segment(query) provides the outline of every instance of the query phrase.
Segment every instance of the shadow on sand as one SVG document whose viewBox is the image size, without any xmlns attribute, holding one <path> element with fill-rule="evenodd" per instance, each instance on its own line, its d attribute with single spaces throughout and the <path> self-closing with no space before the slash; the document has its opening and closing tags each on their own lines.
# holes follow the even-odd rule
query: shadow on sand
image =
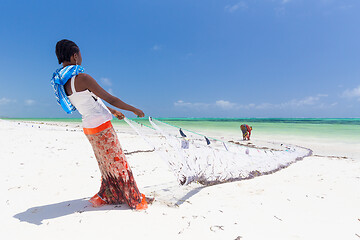
<svg viewBox="0 0 360 240">
<path fill-rule="evenodd" d="M 98 211 L 121 210 L 130 210 L 130 208 L 127 204 L 115 205 L 105 205 L 100 207 L 94 208 L 87 198 L 78 199 L 67 201 L 46 205 L 33 207 L 28 209 L 24 212 L 19 213 L 13 216 L 23 222 L 26 222 L 37 225 L 42 225 L 44 220 L 57 218 L 69 215 L 76 213 L 80 213 L 92 211 Z M 189 200 L 188 199 L 201 191 L 206 186 L 202 186 L 193 189 L 189 191 L 185 191 L 186 193 L 182 197 L 178 196 L 177 202 L 170 204 L 178 207 Z M 173 189 L 161 189 L 165 192 L 169 191 L 173 191 Z M 175 187 L 178 188 L 178 186 Z"/>
<path fill-rule="evenodd" d="M 188 202 L 189 197 L 190 198 L 201 191 L 201 190 L 205 188 L 207 186 L 200 186 L 202 187 L 198 187 L 194 189 L 193 189 L 187 193 L 176 202 L 175 205 L 178 206 L 182 205 L 184 202 Z"/>
<path fill-rule="evenodd" d="M 37 225 L 43 224 L 43 220 L 49 219 L 53 219 L 64 216 L 76 213 L 80 213 L 90 211 L 104 211 L 116 209 L 121 210 L 130 210 L 127 204 L 117 205 L 107 205 L 96 208 L 92 207 L 90 201 L 89 203 L 88 198 L 83 198 L 79 199 L 52 204 L 41 206 L 34 207 L 30 208 L 24 212 L 19 213 L 13 216 L 21 221 L 22 221 Z"/>
</svg>

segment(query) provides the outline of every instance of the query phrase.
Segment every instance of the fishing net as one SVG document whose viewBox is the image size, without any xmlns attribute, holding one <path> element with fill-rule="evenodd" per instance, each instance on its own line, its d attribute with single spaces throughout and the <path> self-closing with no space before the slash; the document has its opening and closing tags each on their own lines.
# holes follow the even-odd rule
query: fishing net
<svg viewBox="0 0 360 240">
<path fill-rule="evenodd" d="M 153 118 L 149 118 L 147 124 L 137 122 L 132 120 L 124 119 L 150 146 L 154 148 L 164 161 L 167 163 L 181 185 L 186 185 L 192 182 L 198 182 L 204 185 L 209 185 L 251 178 L 262 175 L 272 173 L 283 168 L 312 154 L 312 150 L 297 146 L 280 144 L 277 148 L 260 148 L 245 146 L 236 141 L 227 142 L 218 139 L 207 137 L 201 134 L 188 130 L 177 127 Z M 147 137 L 152 135 L 156 137 Z"/>
</svg>

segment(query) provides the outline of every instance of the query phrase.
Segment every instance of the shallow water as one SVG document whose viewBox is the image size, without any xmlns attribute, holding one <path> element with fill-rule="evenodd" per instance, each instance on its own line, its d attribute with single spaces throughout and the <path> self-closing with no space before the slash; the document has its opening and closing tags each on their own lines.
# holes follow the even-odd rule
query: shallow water
<svg viewBox="0 0 360 240">
<path fill-rule="evenodd" d="M 159 118 L 159 120 L 177 127 L 181 127 L 184 131 L 189 130 L 207 135 L 216 137 L 223 136 L 237 136 L 241 137 L 240 125 L 245 123 L 253 127 L 252 137 L 270 137 L 275 138 L 278 136 L 287 136 L 290 138 L 317 138 L 324 141 L 339 141 L 347 143 L 360 143 L 360 118 L 337 118 L 339 119 L 329 118 Z M 55 119 L 42 118 L 44 119 L 15 119 L 18 120 L 56 122 L 81 123 L 81 119 L 77 118 Z M 113 124 L 119 127 L 127 124 L 125 122 L 114 119 Z M 147 119 L 142 119 L 136 118 L 135 120 L 146 125 L 150 125 Z"/>
<path fill-rule="evenodd" d="M 184 130 L 189 130 L 206 134 L 212 134 L 218 136 L 237 136 L 241 137 L 240 125 L 245 123 L 253 127 L 252 135 L 253 137 L 260 136 L 270 137 L 283 136 L 309 138 L 318 138 L 323 140 L 347 142 L 352 143 L 360 143 L 360 119 L 159 119 L 162 121 L 175 126 L 180 127 Z M 142 121 L 145 125 L 146 121 L 142 120 Z"/>
</svg>

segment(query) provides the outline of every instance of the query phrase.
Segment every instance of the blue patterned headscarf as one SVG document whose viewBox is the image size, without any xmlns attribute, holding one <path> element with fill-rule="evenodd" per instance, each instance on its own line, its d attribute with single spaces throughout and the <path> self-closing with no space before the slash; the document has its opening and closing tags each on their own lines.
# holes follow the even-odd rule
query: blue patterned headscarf
<svg viewBox="0 0 360 240">
<path fill-rule="evenodd" d="M 76 109 L 71 103 L 66 94 L 64 88 L 64 86 L 68 80 L 77 75 L 80 73 L 84 72 L 84 68 L 79 65 L 70 65 L 56 70 L 53 74 L 53 76 L 51 80 L 51 84 L 54 90 L 55 95 L 58 103 L 62 107 L 65 112 L 69 114 L 73 113 Z"/>
</svg>

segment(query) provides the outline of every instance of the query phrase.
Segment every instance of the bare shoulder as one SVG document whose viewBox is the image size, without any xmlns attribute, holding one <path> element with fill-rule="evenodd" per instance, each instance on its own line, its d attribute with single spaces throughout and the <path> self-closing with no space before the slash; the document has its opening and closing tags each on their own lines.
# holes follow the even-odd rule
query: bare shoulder
<svg viewBox="0 0 360 240">
<path fill-rule="evenodd" d="M 93 85 L 96 85 L 96 82 L 94 78 L 92 78 L 89 74 L 83 73 L 81 73 L 77 75 L 76 80 L 76 85 L 81 89 L 91 89 Z"/>
<path fill-rule="evenodd" d="M 101 87 L 94 78 L 89 75 L 85 73 L 81 73 L 79 74 L 78 74 L 76 82 L 76 88 L 78 89 L 84 90 L 86 89 L 92 92 L 99 97 L 105 100 L 106 101 L 110 99 L 109 93 L 108 93 L 102 88 Z"/>
<path fill-rule="evenodd" d="M 94 80 L 95 81 L 90 75 L 83 73 L 79 73 L 76 77 L 75 86 L 78 92 L 79 91 L 83 91 L 87 89 L 91 91 Z"/>
<path fill-rule="evenodd" d="M 93 79 L 89 74 L 83 73 L 79 73 L 76 78 L 77 80 L 82 81 L 86 81 L 93 80 Z"/>
</svg>

